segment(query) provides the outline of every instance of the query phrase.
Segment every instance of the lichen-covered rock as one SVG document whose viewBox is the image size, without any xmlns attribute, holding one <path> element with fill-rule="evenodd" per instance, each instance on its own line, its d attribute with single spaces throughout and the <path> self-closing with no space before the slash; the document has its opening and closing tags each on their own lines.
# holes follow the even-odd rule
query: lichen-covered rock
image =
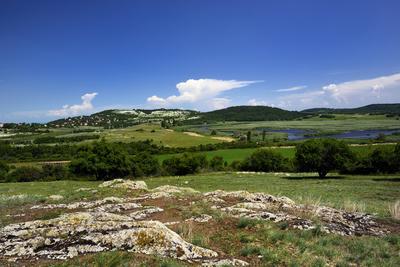
<svg viewBox="0 0 400 267">
<path fill-rule="evenodd" d="M 303 230 L 315 229 L 316 224 L 309 219 L 310 215 L 317 217 L 321 224 L 321 230 L 327 233 L 333 233 L 341 235 L 374 235 L 379 236 L 387 234 L 387 230 L 378 225 L 370 215 L 361 213 L 351 213 L 328 207 L 312 205 L 298 205 L 292 200 L 286 197 L 277 197 L 263 193 L 252 193 L 245 191 L 235 191 L 229 192 L 218 190 L 204 194 L 207 198 L 211 197 L 237 199 L 238 203 L 231 206 L 216 205 L 212 206 L 213 209 L 219 210 L 237 218 L 244 217 L 254 219 L 268 220 L 275 222 L 287 222 L 290 227 Z"/>
<path fill-rule="evenodd" d="M 147 184 L 143 181 L 136 181 L 120 179 L 114 179 L 114 180 L 104 182 L 98 186 L 102 188 L 106 187 L 117 188 L 122 188 L 132 190 L 147 190 Z"/>
<path fill-rule="evenodd" d="M 0 256 L 24 259 L 35 257 L 57 259 L 65 259 L 74 257 L 82 254 L 117 249 L 121 249 L 139 253 L 150 254 L 175 258 L 182 260 L 199 260 L 205 258 L 214 258 L 218 256 L 216 252 L 193 245 L 185 241 L 177 234 L 158 221 L 136 221 L 127 216 L 101 212 L 79 212 L 64 215 L 58 218 L 45 221 L 35 221 L 9 225 L 0 230 Z"/>
<path fill-rule="evenodd" d="M 244 266 L 248 266 L 250 265 L 246 262 L 238 259 L 219 259 L 215 260 L 208 260 L 203 263 L 202 262 L 202 266 L 209 267 L 216 267 L 229 266 L 240 267 Z"/>
<path fill-rule="evenodd" d="M 201 193 L 189 187 L 180 187 L 168 185 L 163 185 L 165 186 L 160 186 L 151 190 L 153 192 L 160 192 L 174 194 L 192 194 Z"/>
<path fill-rule="evenodd" d="M 188 219 L 184 220 L 187 221 L 192 221 L 202 223 L 210 221 L 212 218 L 213 217 L 207 214 L 200 214 L 202 215 L 192 217 Z"/>
<path fill-rule="evenodd" d="M 52 201 L 59 201 L 64 199 L 65 198 L 61 195 L 51 195 L 47 198 Z"/>
</svg>

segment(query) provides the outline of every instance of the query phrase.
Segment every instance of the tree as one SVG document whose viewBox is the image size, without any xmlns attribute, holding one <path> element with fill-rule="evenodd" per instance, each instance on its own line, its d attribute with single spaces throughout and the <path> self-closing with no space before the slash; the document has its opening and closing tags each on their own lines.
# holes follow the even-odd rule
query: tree
<svg viewBox="0 0 400 267">
<path fill-rule="evenodd" d="M 150 176 L 155 175 L 159 172 L 160 168 L 159 161 L 147 152 L 143 152 L 134 156 L 131 161 L 132 161 L 131 165 L 132 175 L 136 177 L 146 176 Z"/>
<path fill-rule="evenodd" d="M 251 131 L 248 131 L 247 134 L 247 142 L 249 142 L 250 144 L 251 140 Z"/>
<path fill-rule="evenodd" d="M 41 170 L 39 168 L 28 166 L 24 166 L 17 168 L 14 170 L 7 176 L 6 181 L 9 182 L 29 182 L 41 180 L 43 178 L 43 174 Z"/>
<path fill-rule="evenodd" d="M 284 171 L 288 169 L 288 160 L 281 155 L 277 152 L 267 149 L 258 149 L 249 157 L 244 160 L 240 165 L 240 169 L 244 171 L 268 172 L 273 171 Z"/>
<path fill-rule="evenodd" d="M 262 141 L 265 141 L 266 135 L 266 130 L 263 130 L 262 135 Z"/>
<path fill-rule="evenodd" d="M 222 171 L 224 168 L 224 163 L 225 165 L 224 159 L 220 156 L 215 156 L 210 160 L 209 164 L 210 168 L 215 171 Z"/>
<path fill-rule="evenodd" d="M 216 130 L 212 130 L 211 132 L 211 136 L 212 134 L 213 136 L 217 135 L 217 134 Z"/>
<path fill-rule="evenodd" d="M 126 151 L 116 144 L 103 142 L 96 142 L 91 145 L 82 147 L 75 158 L 70 162 L 70 170 L 77 175 L 90 175 L 95 176 L 97 180 L 110 179 L 120 177 L 124 177 L 130 174 L 131 168 L 131 162 Z"/>
<path fill-rule="evenodd" d="M 207 167 L 208 163 L 205 155 L 188 154 L 186 153 L 180 156 L 174 156 L 170 158 L 163 161 L 162 165 L 165 172 L 170 175 L 184 175 L 196 173 L 203 169 Z"/>
<path fill-rule="evenodd" d="M 0 180 L 5 179 L 6 176 L 10 169 L 8 165 L 5 162 L 1 161 L 0 162 Z"/>
<path fill-rule="evenodd" d="M 344 143 L 344 142 L 333 139 L 312 139 L 304 142 L 296 146 L 296 156 L 295 154 L 296 161 L 299 171 L 314 171 L 318 172 L 320 178 L 324 178 L 329 171 L 343 168 L 345 163 L 353 158 L 353 155 L 350 150 L 347 144 Z"/>
</svg>

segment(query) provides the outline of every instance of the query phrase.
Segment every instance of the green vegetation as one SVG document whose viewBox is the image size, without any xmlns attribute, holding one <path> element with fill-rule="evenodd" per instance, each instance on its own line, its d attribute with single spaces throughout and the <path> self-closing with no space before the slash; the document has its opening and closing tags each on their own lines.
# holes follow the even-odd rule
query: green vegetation
<svg viewBox="0 0 400 267">
<path fill-rule="evenodd" d="M 203 144 L 212 144 L 221 143 L 222 141 L 214 137 L 199 135 L 166 129 L 157 124 L 142 124 L 139 125 L 122 129 L 116 129 L 108 130 L 104 131 L 103 136 L 107 141 L 118 142 L 126 142 L 139 141 L 152 140 L 155 144 L 174 147 L 188 147 L 195 146 Z"/>
<path fill-rule="evenodd" d="M 202 169 L 208 168 L 208 162 L 205 156 L 200 154 L 196 155 L 194 154 L 189 154 L 185 153 L 185 154 L 178 156 L 174 156 L 168 159 L 164 160 L 162 165 L 165 173 L 172 175 L 182 175 L 193 174 L 198 172 Z"/>
<path fill-rule="evenodd" d="M 355 108 L 340 109 L 326 108 L 316 108 L 303 110 L 302 112 L 308 113 L 319 114 L 325 113 L 348 114 L 400 114 L 400 104 L 372 104 L 366 106 Z"/>
<path fill-rule="evenodd" d="M 199 114 L 200 118 L 196 120 L 186 121 L 186 123 L 207 122 L 234 121 L 264 121 L 285 120 L 289 120 L 299 118 L 304 116 L 304 114 L 299 112 L 291 111 L 265 106 L 237 106 L 233 107 L 229 107 L 224 109 L 207 112 Z"/>
<path fill-rule="evenodd" d="M 231 149 L 221 149 L 210 151 L 198 152 L 194 152 L 204 154 L 207 158 L 209 160 L 216 156 L 220 156 L 229 164 L 235 161 L 241 161 L 250 156 L 254 152 L 259 148 L 235 148 Z M 370 145 L 354 146 L 350 146 L 351 151 L 356 154 L 361 156 L 363 155 L 367 155 L 373 151 L 376 148 L 382 147 L 383 148 L 394 148 L 394 144 L 386 144 L 374 145 Z M 270 149 L 276 151 L 286 158 L 294 159 L 295 155 L 295 146 L 284 146 L 282 147 L 261 147 L 263 148 Z M 161 161 L 171 157 L 178 154 L 164 154 L 155 156 Z"/>
<path fill-rule="evenodd" d="M 284 120 L 278 121 L 272 121 L 230 122 L 229 121 L 223 122 L 215 122 L 207 125 L 207 131 L 215 130 L 218 132 L 227 132 L 243 131 L 244 133 L 252 129 L 279 129 L 295 129 L 310 130 L 322 133 L 337 133 L 354 130 L 385 129 L 400 129 L 399 120 L 395 117 L 387 117 L 384 115 L 373 115 L 351 114 L 337 114 L 334 119 L 326 119 L 315 116 L 309 118 L 285 121 Z M 201 132 L 205 125 L 193 125 L 191 126 L 186 126 L 185 130 Z"/>
<path fill-rule="evenodd" d="M 348 146 L 344 143 L 340 141 L 333 139 L 312 139 L 300 144 L 296 146 L 296 164 L 298 167 L 299 171 L 308 172 L 306 171 L 318 172 L 320 178 L 324 178 L 329 171 L 343 169 L 345 164 L 353 159 L 353 156 Z"/>
<path fill-rule="evenodd" d="M 390 217 L 389 206 L 399 198 L 400 182 L 398 175 L 346 175 L 338 176 L 334 174 L 329 175 L 322 181 L 315 173 L 271 173 L 259 174 L 226 172 L 228 173 L 210 173 L 182 176 L 172 176 L 143 178 L 151 189 L 161 185 L 187 186 L 203 192 L 221 189 L 230 191 L 237 190 L 247 190 L 253 192 L 264 192 L 274 195 L 284 195 L 300 203 L 318 203 L 343 209 L 355 206 L 361 207 L 365 212 L 378 214 L 383 217 Z M 56 193 L 65 197 L 67 201 L 77 200 L 85 196 L 90 196 L 90 192 L 74 192 L 77 188 L 85 187 L 97 189 L 98 181 L 55 181 L 49 182 L 5 183 L 0 183 L 0 194 L 4 197 L 15 195 L 40 196 L 42 198 Z M 99 198 L 112 195 L 119 196 L 130 193 L 124 191 L 101 189 Z"/>
<path fill-rule="evenodd" d="M 283 171 L 293 169 L 288 165 L 290 165 L 289 160 L 281 155 L 281 154 L 273 150 L 267 149 L 258 149 L 251 155 L 245 159 L 240 164 L 239 168 L 244 171 L 264 172 Z"/>
</svg>

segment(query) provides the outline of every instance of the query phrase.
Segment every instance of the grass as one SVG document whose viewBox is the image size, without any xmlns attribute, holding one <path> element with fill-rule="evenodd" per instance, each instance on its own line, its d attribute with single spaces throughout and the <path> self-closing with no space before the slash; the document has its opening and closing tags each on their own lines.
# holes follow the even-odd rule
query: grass
<svg viewBox="0 0 400 267">
<path fill-rule="evenodd" d="M 196 146 L 202 144 L 210 144 L 221 143 L 221 141 L 209 136 L 192 136 L 182 132 L 168 129 L 161 128 L 158 124 L 144 124 L 136 126 L 120 129 L 105 130 L 102 135 L 106 140 L 110 141 L 129 142 L 143 140 L 153 140 L 155 144 L 157 144 L 174 147 L 185 147 Z"/>
<path fill-rule="evenodd" d="M 350 114 L 352 115 L 337 114 L 335 119 L 326 119 L 315 117 L 309 119 L 286 121 L 268 121 L 246 122 L 224 122 L 207 125 L 210 130 L 246 130 L 259 128 L 276 129 L 286 129 L 290 128 L 295 129 L 301 129 L 314 130 L 320 132 L 339 132 L 353 130 L 382 129 L 398 129 L 399 121 L 394 118 L 388 118 L 384 115 L 370 115 Z M 202 126 L 188 126 L 189 129 L 195 129 Z"/>
<path fill-rule="evenodd" d="M 318 228 L 312 231 L 293 230 L 283 223 L 275 223 L 255 220 L 224 217 L 220 219 L 214 216 L 215 220 L 205 224 L 181 224 L 176 231 L 186 240 L 193 243 L 248 262 L 253 266 L 399 266 L 400 236 L 392 235 L 385 237 L 345 237 L 321 232 Z M 260 174 L 210 173 L 181 177 L 157 177 L 144 179 L 150 188 L 168 184 L 180 186 L 189 186 L 200 191 L 210 191 L 218 189 L 231 190 L 245 190 L 269 193 L 275 195 L 285 195 L 300 203 L 311 204 L 325 204 L 339 208 L 358 209 L 362 208 L 367 212 L 377 213 L 381 217 L 390 218 L 389 206 L 398 200 L 400 193 L 400 179 L 399 175 L 385 176 L 334 176 L 321 180 L 310 174 Z M 61 202 L 71 202 L 80 200 L 110 196 L 126 196 L 133 197 L 135 193 L 120 189 L 98 188 L 98 181 L 56 181 L 54 182 L 8 183 L 0 184 L 0 208 L 1 220 L 6 224 L 13 222 L 11 218 L 3 219 L 6 212 L 17 208 L 22 210 L 24 206 L 40 202 L 48 202 L 47 197 L 58 193 L 66 198 Z M 183 262 L 127 252 L 114 251 L 87 255 L 61 262 L 43 262 L 42 266 L 57 266 L 61 267 L 82 266 L 188 266 Z M 200 201 L 190 206 L 188 210 L 181 210 L 184 218 L 204 213 L 213 215 L 210 207 Z M 34 219 L 49 219 L 58 216 L 60 211 L 54 210 L 44 214 L 40 214 Z M 95 188 L 100 191 L 96 195 L 89 192 L 76 192 L 75 190 L 82 187 Z M 23 202 L 10 203 L 13 195 L 22 195 Z"/>
<path fill-rule="evenodd" d="M 378 176 L 359 176 L 355 175 L 341 176 L 329 176 L 325 179 L 318 179 L 316 175 L 296 173 L 286 174 L 281 173 L 251 174 L 225 173 L 208 173 L 197 175 L 174 177 L 157 177 L 144 179 L 149 187 L 153 188 L 162 185 L 188 186 L 203 192 L 211 191 L 219 189 L 228 190 L 247 190 L 253 192 L 264 192 L 274 195 L 284 195 L 298 202 L 307 204 L 317 202 L 321 204 L 328 205 L 343 209 L 363 210 L 369 213 L 375 213 L 382 217 L 390 217 L 389 205 L 393 205 L 400 197 L 400 175 Z M 79 192 L 74 191 L 82 187 L 96 188 L 99 192 L 94 197 L 101 198 L 108 196 L 124 196 L 130 192 L 122 190 L 106 188 L 97 188 L 99 182 L 83 181 L 56 181 L 52 182 L 6 183 L 0 184 L 0 207 L 15 207 L 19 205 L 47 201 L 46 198 L 51 195 L 58 194 L 64 196 L 64 201 L 68 202 L 94 198 L 93 194 L 87 191 Z M 9 200 L 14 195 L 24 195 L 23 203 L 20 199 Z"/>
<path fill-rule="evenodd" d="M 213 151 L 199 152 L 195 152 L 206 155 L 207 159 L 209 160 L 215 156 L 219 156 L 223 157 L 226 162 L 231 163 L 237 160 L 242 160 L 251 155 L 258 148 L 240 148 L 236 149 L 224 149 Z M 375 145 L 351 146 L 351 150 L 358 154 L 364 155 L 370 153 L 374 149 L 378 147 L 393 147 L 393 144 L 383 144 L 381 145 Z M 273 147 L 269 148 L 281 153 L 285 157 L 290 158 L 294 158 L 295 154 L 295 147 Z M 157 155 L 157 158 L 162 161 L 173 156 L 178 154 L 166 154 L 162 155 Z"/>
</svg>

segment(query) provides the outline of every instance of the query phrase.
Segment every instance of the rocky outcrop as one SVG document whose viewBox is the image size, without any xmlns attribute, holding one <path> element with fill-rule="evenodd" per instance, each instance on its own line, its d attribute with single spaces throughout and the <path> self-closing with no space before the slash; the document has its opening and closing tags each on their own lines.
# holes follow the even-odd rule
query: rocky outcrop
<svg viewBox="0 0 400 267">
<path fill-rule="evenodd" d="M 166 226 L 183 223 L 196 224 L 208 223 L 213 220 L 212 216 L 204 213 L 206 209 L 201 210 L 201 214 L 185 220 L 183 216 L 177 218 L 174 212 L 169 211 L 169 206 L 163 202 L 174 203 L 175 200 L 188 209 L 201 200 L 201 204 L 232 217 L 265 220 L 280 223 L 285 223 L 288 227 L 303 230 L 319 228 L 324 232 L 342 235 L 384 235 L 389 232 L 378 224 L 371 215 L 360 213 L 351 213 L 324 206 L 298 204 L 286 197 L 278 197 L 263 193 L 253 193 L 245 191 L 236 191 L 230 192 L 219 190 L 202 194 L 192 189 L 173 186 L 161 186 L 149 191 L 145 182 L 137 182 L 118 179 L 103 183 L 99 187 L 125 188 L 132 190 L 146 190 L 136 198 L 109 197 L 93 201 L 81 201 L 73 203 L 44 204 L 32 206 L 30 211 L 34 212 L 38 209 L 64 209 L 68 212 L 57 218 L 42 221 L 38 220 L 8 225 L 0 230 L 0 259 L 15 260 L 25 259 L 32 260 L 39 258 L 63 260 L 84 254 L 113 250 L 121 250 L 172 258 L 208 266 L 248 266 L 246 262 L 236 259 L 222 258 L 217 252 L 190 244 Z M 149 218 L 163 218 L 166 222 L 154 221 Z"/>
<path fill-rule="evenodd" d="M 218 257 L 217 253 L 210 250 L 195 246 L 186 242 L 177 234 L 158 221 L 134 221 L 132 217 L 101 212 L 81 212 L 77 213 L 66 214 L 58 218 L 46 221 L 36 221 L 10 225 L 2 229 L 0 233 L 0 255 L 12 257 L 41 257 L 57 259 L 71 258 L 80 254 L 115 249 L 122 249 L 139 253 L 152 254 L 186 260 Z"/>
<path fill-rule="evenodd" d="M 298 205 L 292 200 L 286 197 L 277 197 L 263 193 L 252 193 L 245 191 L 237 191 L 229 192 L 218 190 L 216 191 L 203 194 L 209 198 L 211 197 L 221 199 L 227 198 L 236 199 L 237 203 L 231 206 L 223 206 L 223 202 L 219 202 L 219 205 L 214 205 L 212 209 L 219 210 L 237 218 L 244 217 L 252 219 L 258 219 L 276 222 L 287 222 L 290 227 L 303 230 L 315 229 L 318 225 L 309 218 L 315 217 L 319 221 L 318 226 L 323 232 L 344 235 L 367 235 L 382 236 L 389 232 L 378 224 L 371 215 L 360 213 L 352 213 L 324 206 L 310 205 Z"/>
<path fill-rule="evenodd" d="M 132 190 L 147 190 L 147 184 L 143 181 L 136 181 L 120 179 L 114 179 L 114 180 L 104 182 L 98 186 L 102 188 L 106 187 L 117 188 L 122 188 Z"/>
</svg>

